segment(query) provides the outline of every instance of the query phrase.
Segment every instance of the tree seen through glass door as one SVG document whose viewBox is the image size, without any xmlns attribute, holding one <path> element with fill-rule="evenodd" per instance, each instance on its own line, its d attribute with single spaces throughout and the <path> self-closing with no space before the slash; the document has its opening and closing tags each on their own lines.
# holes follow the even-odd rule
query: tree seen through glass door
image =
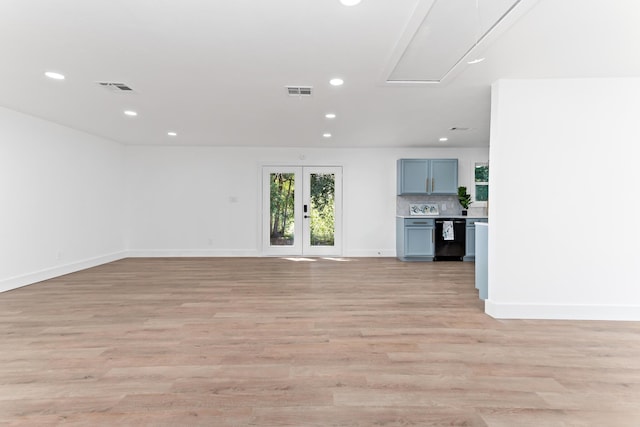
<svg viewBox="0 0 640 427">
<path fill-rule="evenodd" d="M 274 246 L 292 246 L 294 243 L 294 228 L 295 224 L 294 213 L 295 187 L 295 173 L 270 173 L 270 243 Z"/>
<path fill-rule="evenodd" d="M 335 238 L 335 174 L 329 173 L 325 174 L 321 173 L 310 173 L 310 180 L 310 244 L 313 246 L 333 246 Z"/>
</svg>

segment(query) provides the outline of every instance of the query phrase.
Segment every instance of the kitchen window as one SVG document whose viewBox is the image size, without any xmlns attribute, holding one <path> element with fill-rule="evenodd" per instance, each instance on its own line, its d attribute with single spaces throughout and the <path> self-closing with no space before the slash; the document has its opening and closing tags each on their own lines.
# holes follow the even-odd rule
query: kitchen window
<svg viewBox="0 0 640 427">
<path fill-rule="evenodd" d="M 486 162 L 479 163 L 475 163 L 474 173 L 475 189 L 475 202 L 484 202 L 485 205 L 488 200 L 489 178 L 489 164 Z"/>
</svg>

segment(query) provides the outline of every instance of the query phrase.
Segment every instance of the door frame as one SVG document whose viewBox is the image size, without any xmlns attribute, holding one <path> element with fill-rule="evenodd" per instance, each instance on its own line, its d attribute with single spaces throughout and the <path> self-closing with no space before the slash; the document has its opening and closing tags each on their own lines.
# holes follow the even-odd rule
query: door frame
<svg viewBox="0 0 640 427">
<path fill-rule="evenodd" d="M 260 226 L 259 244 L 261 248 L 262 256 L 287 256 L 291 257 L 342 256 L 342 243 L 343 193 L 342 189 L 343 183 L 343 166 L 339 165 L 326 166 L 306 165 L 261 164 L 260 169 L 260 182 L 261 210 L 259 218 Z M 336 181 L 335 190 L 334 246 L 309 246 L 309 223 L 303 217 L 303 205 L 310 206 L 309 194 L 310 190 L 309 180 L 305 178 L 311 173 L 334 173 Z M 294 173 L 299 196 L 294 199 L 294 237 L 294 244 L 287 246 L 271 246 L 270 241 L 270 193 L 265 189 L 266 182 L 270 182 L 270 174 L 275 172 L 282 173 Z"/>
</svg>

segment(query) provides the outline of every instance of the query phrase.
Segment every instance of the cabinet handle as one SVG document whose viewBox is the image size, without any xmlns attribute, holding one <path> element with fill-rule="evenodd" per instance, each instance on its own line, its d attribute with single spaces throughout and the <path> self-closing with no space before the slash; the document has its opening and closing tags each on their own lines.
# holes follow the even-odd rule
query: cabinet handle
<svg viewBox="0 0 640 427">
<path fill-rule="evenodd" d="M 434 241 L 434 236 L 435 230 L 433 229 L 432 228 L 431 239 L 432 244 Z"/>
<path fill-rule="evenodd" d="M 432 187 L 431 192 L 434 192 L 435 188 L 435 178 L 432 178 L 431 187 Z"/>
<path fill-rule="evenodd" d="M 429 178 L 426 178 L 426 190 L 424 191 L 429 192 Z"/>
</svg>

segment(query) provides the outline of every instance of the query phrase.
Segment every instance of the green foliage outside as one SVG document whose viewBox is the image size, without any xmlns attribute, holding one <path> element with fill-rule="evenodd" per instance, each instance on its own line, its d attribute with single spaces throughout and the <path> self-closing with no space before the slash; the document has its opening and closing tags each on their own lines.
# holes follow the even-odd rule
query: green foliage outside
<svg viewBox="0 0 640 427">
<path fill-rule="evenodd" d="M 310 242 L 312 246 L 334 246 L 335 204 L 335 178 L 334 174 L 311 174 L 311 224 L 310 222 L 311 233 Z"/>
<path fill-rule="evenodd" d="M 476 200 L 479 201 L 488 201 L 488 185 L 482 185 L 478 184 L 475 186 L 476 190 Z"/>
<path fill-rule="evenodd" d="M 334 245 L 335 203 L 335 176 L 331 174 L 310 174 L 311 193 L 310 220 L 310 243 L 314 246 L 330 246 Z M 294 213 L 295 175 L 291 173 L 272 173 L 270 180 L 270 237 L 271 245 L 294 245 Z"/>
<path fill-rule="evenodd" d="M 489 164 L 476 164 L 475 169 L 475 181 L 476 183 L 475 187 L 476 201 L 488 201 L 488 187 L 487 183 L 489 182 Z"/>
<path fill-rule="evenodd" d="M 476 165 L 475 170 L 475 182 L 483 182 L 485 183 L 489 181 L 489 166 L 487 165 Z"/>
<path fill-rule="evenodd" d="M 293 173 L 276 173 L 271 175 L 270 190 L 270 239 L 272 245 L 292 245 L 294 237 L 294 214 L 295 176 Z"/>
</svg>

